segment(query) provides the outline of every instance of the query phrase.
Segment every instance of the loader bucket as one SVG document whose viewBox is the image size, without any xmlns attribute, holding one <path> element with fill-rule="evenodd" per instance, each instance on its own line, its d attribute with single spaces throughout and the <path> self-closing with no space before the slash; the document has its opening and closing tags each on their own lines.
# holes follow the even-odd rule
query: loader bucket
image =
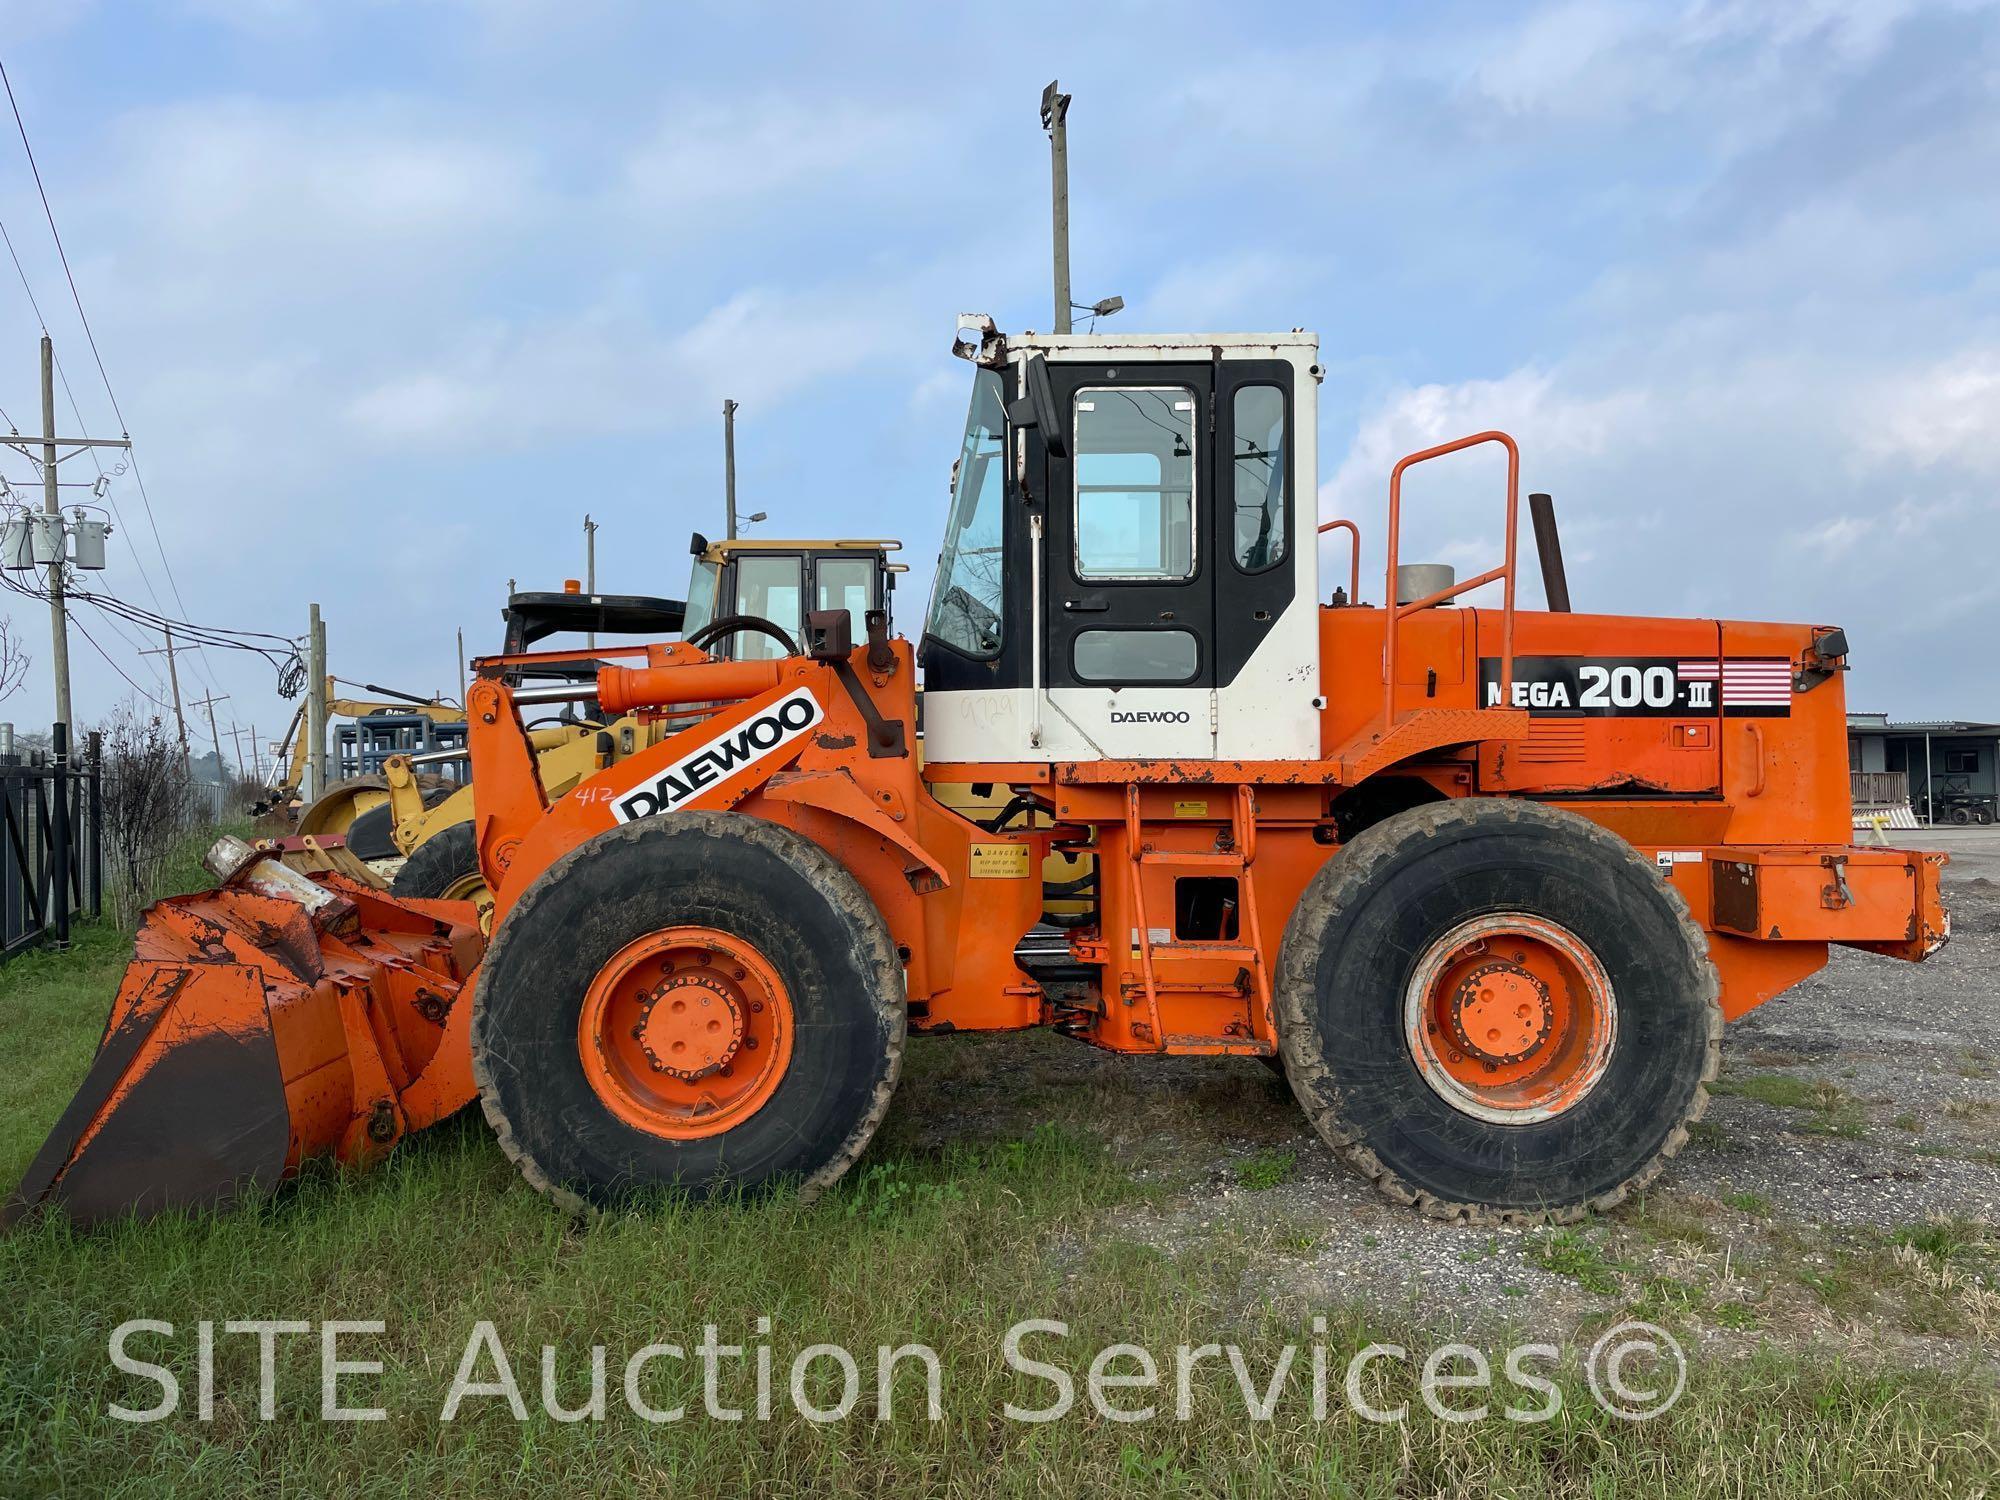
<svg viewBox="0 0 2000 1500">
<path fill-rule="evenodd" d="M 472 1100 L 467 982 L 485 946 L 471 903 L 397 900 L 333 872 L 300 874 L 264 851 L 225 837 L 208 861 L 225 879 L 215 890 L 163 900 L 146 910 L 95 1060 L 81 1087 L 0 1215 L 4 1225 L 43 1204 L 82 1224 L 180 1209 L 219 1208 L 268 1191 L 311 1159 L 327 1155 L 359 1168 L 380 1159 L 402 1135 L 433 1123 Z"/>
</svg>

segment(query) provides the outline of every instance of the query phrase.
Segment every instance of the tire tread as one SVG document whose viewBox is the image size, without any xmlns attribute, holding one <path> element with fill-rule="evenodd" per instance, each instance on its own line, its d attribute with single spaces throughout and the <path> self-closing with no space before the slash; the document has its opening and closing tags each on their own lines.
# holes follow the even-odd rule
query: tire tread
<svg viewBox="0 0 2000 1500">
<path fill-rule="evenodd" d="M 797 864 L 849 918 L 870 952 L 869 957 L 893 982 L 874 987 L 877 1015 L 887 1040 L 886 1066 L 861 1119 L 827 1162 L 799 1183 L 798 1196 L 809 1201 L 847 1172 L 866 1148 L 887 1113 L 901 1070 L 907 1033 L 907 1010 L 899 998 L 904 973 L 884 919 L 853 875 L 810 839 L 777 825 L 742 815 L 694 811 L 669 814 L 675 824 L 713 837 L 739 839 L 758 844 Z M 497 1099 L 494 1084 L 497 1059 L 484 1037 L 477 991 L 470 1038 L 472 1069 L 483 1112 L 502 1150 L 531 1187 L 567 1211 L 583 1216 L 594 1208 L 588 1200 L 556 1179 L 521 1141 Z M 504 959 L 508 923 L 531 911 L 581 859 L 599 857 L 605 848 L 639 844 L 658 819 L 644 819 L 622 824 L 565 853 L 532 883 L 497 929 L 481 969 Z"/>
<path fill-rule="evenodd" d="M 1413 809 L 1370 827 L 1350 842 L 1306 889 L 1286 929 L 1273 998 L 1280 1052 L 1297 1098 L 1317 1133 L 1384 1196 L 1434 1219 L 1476 1226 L 1524 1226 L 1574 1223 L 1593 1212 L 1608 1211 L 1651 1184 L 1689 1139 L 1689 1126 L 1702 1118 L 1709 1101 L 1708 1085 L 1719 1075 L 1723 1023 L 1719 981 L 1703 934 L 1679 891 L 1661 882 L 1671 911 L 1699 973 L 1707 1033 L 1703 1064 L 1688 1107 L 1659 1149 L 1623 1182 L 1581 1201 L 1542 1209 L 1507 1208 L 1448 1200 L 1404 1182 L 1379 1156 L 1344 1128 L 1330 1066 L 1315 1045 L 1313 972 L 1320 952 L 1317 941 L 1307 942 L 1302 935 L 1321 933 L 1334 913 L 1379 877 L 1382 868 L 1414 839 L 1437 834 L 1454 821 L 1474 818 L 1496 824 L 1556 826 L 1585 837 L 1621 858 L 1645 864 L 1634 848 L 1618 836 L 1580 816 L 1513 799 L 1455 799 Z"/>
</svg>

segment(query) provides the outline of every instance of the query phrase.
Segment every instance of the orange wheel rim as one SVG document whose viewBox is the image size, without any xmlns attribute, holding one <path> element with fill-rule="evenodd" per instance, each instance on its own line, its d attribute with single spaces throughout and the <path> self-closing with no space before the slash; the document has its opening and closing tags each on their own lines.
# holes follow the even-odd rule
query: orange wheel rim
<svg viewBox="0 0 2000 1500">
<path fill-rule="evenodd" d="M 1405 1030 L 1414 1061 L 1431 1090 L 1462 1112 L 1494 1124 L 1529 1124 L 1560 1116 L 1584 1099 L 1607 1072 L 1616 1039 L 1616 1002 L 1610 981 L 1592 951 L 1568 929 L 1545 918 L 1523 913 L 1500 913 L 1468 919 L 1426 948 L 1405 990 Z"/>
<path fill-rule="evenodd" d="M 601 968 L 586 992 L 579 1023 L 579 1048 L 586 1077 L 602 1101 L 627 1125 L 670 1139 L 699 1139 L 722 1134 L 751 1117 L 768 1101 L 785 1074 L 791 1057 L 795 1020 L 787 986 L 754 946 L 730 934 L 699 925 L 654 931 L 626 945 Z"/>
</svg>

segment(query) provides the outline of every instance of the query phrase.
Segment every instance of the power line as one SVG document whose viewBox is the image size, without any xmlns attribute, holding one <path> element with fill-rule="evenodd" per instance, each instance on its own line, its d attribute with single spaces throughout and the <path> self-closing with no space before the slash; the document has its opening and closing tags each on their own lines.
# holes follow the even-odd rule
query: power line
<svg viewBox="0 0 2000 1500">
<path fill-rule="evenodd" d="M 25 124 L 5 63 L 0 61 L 0 87 L 4 87 L 44 213 L 78 317 L 113 412 L 127 442 L 128 461 L 160 562 L 178 609 L 185 615 L 187 607 L 165 549 L 136 448 L 130 446 L 130 425 L 123 412 L 80 293 Z M 288 639 L 256 633 L 260 638 L 285 641 L 289 660 L 280 660 L 274 652 L 223 639 L 223 633 L 184 626 L 191 638 L 194 667 L 207 682 L 211 695 L 218 689 L 201 650 L 206 645 L 232 645 L 265 656 L 279 671 L 281 686 L 292 674 L 289 669 L 297 661 L 296 650 Z M 48 330 L 46 321 L 12 241 L 1 223 L 0 231 L 28 299 L 45 336 Z M 102 613 L 121 612 L 136 623 L 155 625 L 142 617 L 136 606 L 126 606 L 123 601 L 83 593 L 79 596 L 96 605 Z M 136 550 L 132 559 L 154 604 L 156 616 L 163 625 L 164 617 L 157 614 L 163 604 Z M 56 361 L 66 396 L 78 423 L 82 422 L 81 412 L 66 373 Z M 106 486 L 106 495 L 121 527 L 127 530 L 117 501 Z M 93 450 L 93 458 L 101 478 L 107 478 L 102 464 Z"/>
<path fill-rule="evenodd" d="M 0 221 L 0 240 L 4 240 L 9 253 L 35 315 L 40 331 L 47 333 L 47 324 L 12 241 L 4 226 L 4 221 Z"/>
<path fill-rule="evenodd" d="M 80 619 L 72 617 L 70 622 L 114 672 L 130 686 L 134 692 L 164 711 L 171 707 L 142 688 L 120 667 L 87 630 Z"/>
<path fill-rule="evenodd" d="M 229 627 L 212 627 L 172 618 L 110 595 L 81 589 L 65 591 L 66 597 L 78 599 L 151 630 L 171 627 L 190 639 L 223 648 L 240 650 L 259 655 L 276 664 L 297 656 L 298 646 L 292 638 L 267 632 Z M 32 588 L 0 573 L 0 584 L 20 594 L 47 601 L 49 592 L 43 588 Z M 256 641 L 271 641 L 273 646 L 257 645 Z"/>
<path fill-rule="evenodd" d="M 80 412 L 80 408 L 59 356 L 54 356 L 55 367 L 79 431 L 87 431 L 87 426 Z M 156 609 L 162 607 L 162 603 L 140 555 L 136 551 L 132 553 L 133 563 Z M 112 512 L 120 527 L 129 531 L 115 496 L 107 483 L 104 497 L 109 500 Z M 100 478 L 107 481 L 116 475 L 106 473 L 99 452 L 94 447 L 89 451 Z M 158 540 L 155 530 L 156 545 Z"/>
<path fill-rule="evenodd" d="M 83 304 L 36 160 L 4 63 L 0 63 L 0 85 L 4 87 L 46 218 L 88 344 L 122 435 L 130 442 L 129 422 L 125 419 Z M 178 609 L 187 609 L 164 549 L 135 447 L 128 450 L 134 482 L 140 494 L 159 556 Z M 30 289 L 30 300 L 40 320 L 40 310 Z M 21 268 L 15 257 L 17 272 Z M 23 272 L 23 285 L 28 286 Z"/>
<path fill-rule="evenodd" d="M 87 316 L 84 312 L 79 293 L 39 170 L 4 64 L 0 62 L 0 84 L 4 86 L 57 251 L 85 333 L 114 411 L 122 427 L 127 427 L 110 383 Z"/>
</svg>

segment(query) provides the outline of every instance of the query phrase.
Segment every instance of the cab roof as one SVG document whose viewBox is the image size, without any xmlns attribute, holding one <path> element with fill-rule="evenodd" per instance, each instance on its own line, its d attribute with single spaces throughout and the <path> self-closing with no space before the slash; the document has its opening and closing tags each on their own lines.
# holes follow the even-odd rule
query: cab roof
<svg viewBox="0 0 2000 1500">
<path fill-rule="evenodd" d="M 733 553 L 754 552 L 789 553 L 800 552 L 825 553 L 853 552 L 887 554 L 902 549 L 901 541 L 890 539 L 842 538 L 836 539 L 792 539 L 759 537 L 703 541 L 703 545 L 693 550 L 702 561 L 720 564 Z"/>
</svg>

